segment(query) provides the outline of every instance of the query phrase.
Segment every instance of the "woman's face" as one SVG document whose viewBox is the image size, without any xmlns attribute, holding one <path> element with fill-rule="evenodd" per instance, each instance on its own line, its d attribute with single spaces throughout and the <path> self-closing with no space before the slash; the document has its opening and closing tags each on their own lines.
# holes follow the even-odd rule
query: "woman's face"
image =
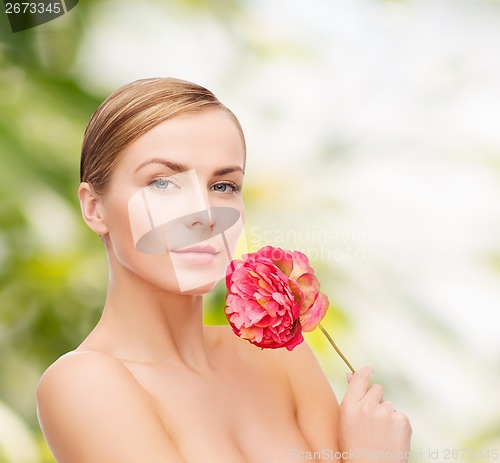
<svg viewBox="0 0 500 463">
<path fill-rule="evenodd" d="M 241 193 L 245 154 L 241 135 L 234 121 L 226 111 L 213 109 L 179 116 L 159 124 L 127 147 L 113 173 L 109 189 L 102 201 L 108 230 L 105 240 L 109 251 L 113 253 L 118 263 L 144 280 L 166 291 L 199 294 L 209 291 L 224 274 L 243 227 L 244 207 Z"/>
</svg>

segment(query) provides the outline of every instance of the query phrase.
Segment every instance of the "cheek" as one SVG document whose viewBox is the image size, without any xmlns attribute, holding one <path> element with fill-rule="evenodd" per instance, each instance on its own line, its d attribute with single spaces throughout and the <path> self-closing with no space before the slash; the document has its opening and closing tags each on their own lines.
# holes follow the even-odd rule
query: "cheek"
<svg viewBox="0 0 500 463">
<path fill-rule="evenodd" d="M 132 196 L 128 202 L 128 206 L 123 223 L 124 227 L 128 228 L 131 232 L 134 244 L 136 246 L 140 239 L 152 230 L 151 217 L 151 212 L 145 205 L 143 196 L 141 191 Z"/>
<path fill-rule="evenodd" d="M 141 252 L 136 245 L 138 240 L 144 232 L 151 230 L 148 214 L 141 208 L 130 207 L 130 200 L 123 197 L 114 197 L 106 203 L 106 223 L 108 227 L 108 234 L 104 237 L 107 249 L 114 266 L 122 267 L 149 284 L 167 291 L 179 291 L 178 285 L 170 256 L 164 250 L 164 245 L 160 249 L 154 248 L 155 253 Z"/>
<path fill-rule="evenodd" d="M 141 269 L 141 272 L 148 271 L 160 271 L 164 272 L 172 266 L 169 258 L 164 251 L 164 249 L 156 249 L 151 253 L 145 250 L 138 249 L 138 244 L 142 236 L 151 230 L 148 217 L 144 210 L 121 204 L 111 204 L 108 225 L 109 232 L 108 238 L 114 254 L 119 262 L 124 266 L 130 269 Z"/>
<path fill-rule="evenodd" d="M 132 238 L 131 230 L 127 233 L 122 233 L 119 238 L 112 241 L 112 248 L 115 260 L 118 266 L 123 268 L 148 284 L 165 291 L 174 292 L 179 291 L 179 285 L 177 281 L 176 274 L 170 255 L 165 253 L 161 254 L 148 254 L 137 250 Z"/>
</svg>

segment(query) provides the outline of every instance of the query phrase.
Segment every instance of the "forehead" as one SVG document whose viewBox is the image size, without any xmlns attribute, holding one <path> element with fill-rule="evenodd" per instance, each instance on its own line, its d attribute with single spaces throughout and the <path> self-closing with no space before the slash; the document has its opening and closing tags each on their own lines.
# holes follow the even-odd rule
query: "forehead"
<svg viewBox="0 0 500 463">
<path fill-rule="evenodd" d="M 122 154 L 122 163 L 131 168 L 145 161 L 148 156 L 157 156 L 164 157 L 170 161 L 185 164 L 191 168 L 202 169 L 206 167 L 222 166 L 227 164 L 240 165 L 244 169 L 245 149 L 242 135 L 232 116 L 227 112 L 221 109 L 211 109 L 206 111 L 183 114 L 163 122 L 154 127 L 125 148 Z"/>
</svg>

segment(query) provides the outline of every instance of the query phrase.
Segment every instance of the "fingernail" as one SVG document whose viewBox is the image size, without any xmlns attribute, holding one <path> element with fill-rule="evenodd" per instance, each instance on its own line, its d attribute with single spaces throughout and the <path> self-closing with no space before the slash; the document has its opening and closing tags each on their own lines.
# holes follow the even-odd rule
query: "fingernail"
<svg viewBox="0 0 500 463">
<path fill-rule="evenodd" d="M 347 381 L 349 384 L 352 378 L 352 374 L 350 373 L 347 373 L 346 375 Z"/>
</svg>

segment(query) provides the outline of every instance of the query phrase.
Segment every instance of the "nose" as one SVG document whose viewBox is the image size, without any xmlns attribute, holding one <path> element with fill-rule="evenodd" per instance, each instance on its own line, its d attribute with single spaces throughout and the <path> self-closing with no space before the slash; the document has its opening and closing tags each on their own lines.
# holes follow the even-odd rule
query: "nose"
<svg viewBox="0 0 500 463">
<path fill-rule="evenodd" d="M 212 230 L 214 227 L 215 217 L 211 207 L 209 195 L 208 191 L 204 190 L 201 182 L 197 179 L 197 188 L 193 188 L 191 192 L 191 201 L 193 201 L 193 205 L 195 204 L 201 209 L 198 211 L 184 216 L 184 223 L 186 227 L 191 229 L 195 228 L 202 229 L 208 229 Z"/>
<path fill-rule="evenodd" d="M 213 211 L 207 207 L 206 209 L 193 213 L 187 215 L 183 217 L 184 224 L 187 228 L 192 229 L 208 229 L 213 230 L 215 223 L 215 217 Z"/>
</svg>

